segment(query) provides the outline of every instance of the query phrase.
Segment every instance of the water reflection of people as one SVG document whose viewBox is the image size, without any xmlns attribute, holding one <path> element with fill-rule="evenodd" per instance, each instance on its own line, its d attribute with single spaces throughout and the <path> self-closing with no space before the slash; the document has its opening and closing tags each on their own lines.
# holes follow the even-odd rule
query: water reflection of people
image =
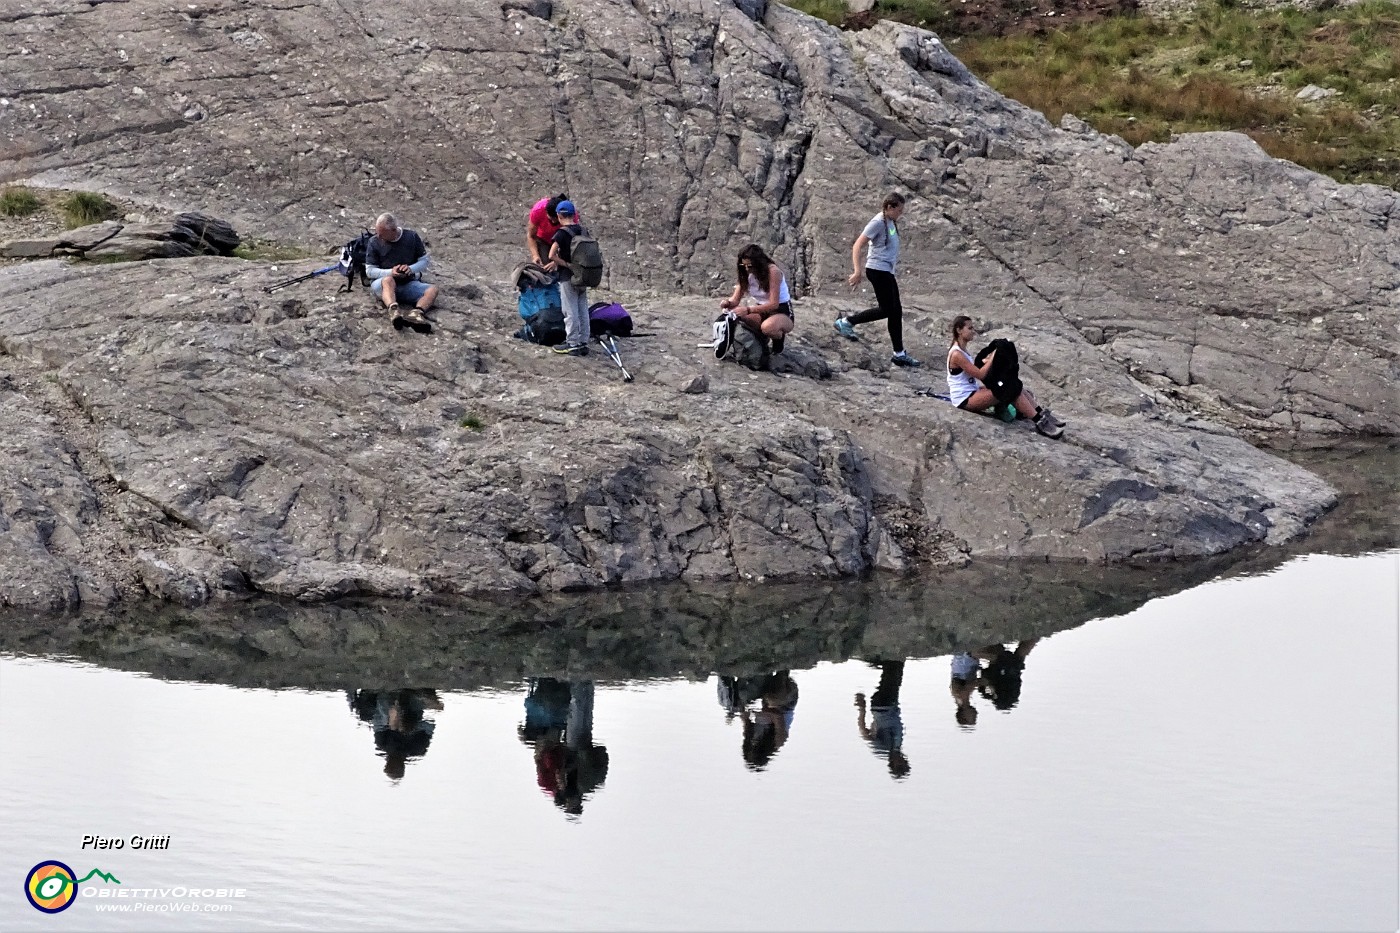
<svg viewBox="0 0 1400 933">
<path fill-rule="evenodd" d="M 721 706 L 725 708 L 727 722 L 739 717 L 744 725 L 741 752 L 745 762 L 751 770 L 762 770 L 788 739 L 793 721 L 798 698 L 798 688 L 787 670 L 754 677 L 719 676 L 717 689 Z M 750 709 L 755 702 L 759 704 L 757 710 Z"/>
<path fill-rule="evenodd" d="M 532 678 L 527 681 L 525 721 L 518 730 L 521 741 L 533 747 L 537 781 L 542 790 L 567 814 L 581 814 L 584 800 L 602 785 L 606 777 L 609 761 L 607 748 L 593 743 L 593 717 L 594 685 L 592 681 L 567 681 L 550 678 Z"/>
<path fill-rule="evenodd" d="M 990 700 L 995 708 L 1004 712 L 1014 708 L 1019 701 L 1026 658 L 1038 642 L 1039 638 L 1021 640 L 1013 651 L 1000 644 L 994 644 L 969 652 L 959 652 L 952 657 L 950 690 L 956 705 L 955 718 L 959 725 L 969 729 L 976 725 L 978 712 L 972 701 L 974 690 L 984 698 Z"/>
<path fill-rule="evenodd" d="M 406 689 L 379 691 L 362 689 L 345 692 L 350 707 L 360 720 L 371 725 L 376 748 L 385 756 L 384 774 L 396 782 L 404 777 L 407 761 L 426 755 L 436 724 L 424 715 L 427 710 L 443 710 L 443 705 L 434 689 Z"/>
<path fill-rule="evenodd" d="M 905 661 L 892 661 L 872 662 L 881 669 L 880 681 L 869 703 L 871 717 L 869 726 L 866 721 L 867 707 L 864 693 L 855 693 L 855 704 L 858 710 L 858 730 L 877 755 L 886 758 L 891 777 L 901 780 L 910 773 L 911 767 L 902 750 L 904 733 L 899 702 L 899 697 Z"/>
</svg>

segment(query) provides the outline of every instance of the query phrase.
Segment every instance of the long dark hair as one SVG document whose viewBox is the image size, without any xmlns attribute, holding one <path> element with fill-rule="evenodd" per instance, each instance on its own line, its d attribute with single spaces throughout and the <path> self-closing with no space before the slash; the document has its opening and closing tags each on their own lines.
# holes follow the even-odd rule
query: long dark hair
<svg viewBox="0 0 1400 933">
<path fill-rule="evenodd" d="M 744 269 L 743 262 L 746 260 L 752 263 L 752 273 L 764 290 L 768 290 L 770 270 L 775 263 L 758 244 L 749 244 L 739 251 L 736 263 L 736 278 L 741 291 L 747 289 L 749 272 Z"/>
<path fill-rule="evenodd" d="M 960 329 L 966 324 L 973 320 L 970 316 L 964 315 L 959 315 L 954 318 L 952 324 L 950 349 L 957 344 L 957 336 Z"/>
</svg>

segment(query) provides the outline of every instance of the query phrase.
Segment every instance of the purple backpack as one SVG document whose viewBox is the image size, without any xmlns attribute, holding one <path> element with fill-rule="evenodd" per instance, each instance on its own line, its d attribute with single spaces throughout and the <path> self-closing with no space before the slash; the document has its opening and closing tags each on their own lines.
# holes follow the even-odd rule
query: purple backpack
<svg viewBox="0 0 1400 933">
<path fill-rule="evenodd" d="M 589 311 L 590 332 L 594 336 L 610 335 L 620 337 L 630 337 L 634 328 L 631 316 L 621 304 L 599 302 L 590 306 Z"/>
</svg>

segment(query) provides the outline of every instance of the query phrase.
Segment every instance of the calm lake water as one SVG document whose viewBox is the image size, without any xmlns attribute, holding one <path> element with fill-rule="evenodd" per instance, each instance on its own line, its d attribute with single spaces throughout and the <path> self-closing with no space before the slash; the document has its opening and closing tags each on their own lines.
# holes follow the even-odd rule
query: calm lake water
<svg viewBox="0 0 1400 933">
<path fill-rule="evenodd" d="M 766 658 L 736 632 L 682 649 L 656 639 L 653 666 L 579 677 L 631 649 L 584 619 L 563 660 L 539 647 L 555 636 L 517 625 L 513 632 L 419 646 L 431 659 L 395 648 L 377 657 L 376 681 L 356 682 L 358 666 L 304 646 L 273 665 L 278 649 L 195 661 L 186 641 L 121 632 L 95 647 L 72 635 L 62 657 L 0 654 L 0 880 L 0 929 L 266 929 L 1394 930 L 1400 922 L 1397 846 L 1397 620 L 1400 616 L 1400 549 L 1314 554 L 1305 546 L 1171 587 L 1144 584 L 1129 610 L 1096 614 L 1106 597 L 1085 598 L 1071 611 L 1053 588 L 1020 603 L 1017 618 L 1061 612 L 1047 632 L 1006 622 L 1002 639 L 952 634 L 921 651 L 918 619 L 812 620 L 820 643 L 810 647 L 778 624 Z M 46 916 L 24 899 L 25 876 L 47 859 L 115 877 L 81 880 L 71 908 Z M 519 674 L 449 665 L 441 659 L 495 651 Z M 1005 570 L 1003 593 L 974 578 L 985 597 L 1013 603 L 1033 585 Z M 124 849 L 83 849 L 83 836 L 123 838 Z M 703 659 L 727 650 L 749 657 L 706 672 Z M 130 837 L 169 837 L 168 848 L 133 849 Z M 913 646 L 896 656 L 871 654 L 881 644 Z M 869 613 L 898 615 L 877 599 Z"/>
</svg>

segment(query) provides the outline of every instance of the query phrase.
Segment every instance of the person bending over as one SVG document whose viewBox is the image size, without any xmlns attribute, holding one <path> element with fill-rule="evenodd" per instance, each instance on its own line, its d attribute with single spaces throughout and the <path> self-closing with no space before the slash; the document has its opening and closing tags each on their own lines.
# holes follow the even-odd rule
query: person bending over
<svg viewBox="0 0 1400 933">
<path fill-rule="evenodd" d="M 788 284 L 780 267 L 756 244 L 748 244 L 738 254 L 736 272 L 737 283 L 730 296 L 724 299 L 719 306 L 724 310 L 732 310 L 739 320 L 753 331 L 770 339 L 773 353 L 782 353 L 786 336 L 793 330 L 795 323 Z M 746 294 L 752 303 L 746 306 L 741 303 Z"/>
<path fill-rule="evenodd" d="M 426 247 L 416 231 L 401 228 L 393 214 L 385 213 L 376 218 L 375 235 L 369 242 L 366 252 L 366 273 L 371 279 L 370 292 L 380 298 L 389 310 L 392 324 L 399 331 L 407 324 L 419 332 L 430 332 L 431 324 L 423 313 L 431 308 L 438 292 L 437 287 L 423 282 L 421 278 L 429 263 Z M 411 303 L 407 311 L 401 310 L 401 303 Z"/>
</svg>

